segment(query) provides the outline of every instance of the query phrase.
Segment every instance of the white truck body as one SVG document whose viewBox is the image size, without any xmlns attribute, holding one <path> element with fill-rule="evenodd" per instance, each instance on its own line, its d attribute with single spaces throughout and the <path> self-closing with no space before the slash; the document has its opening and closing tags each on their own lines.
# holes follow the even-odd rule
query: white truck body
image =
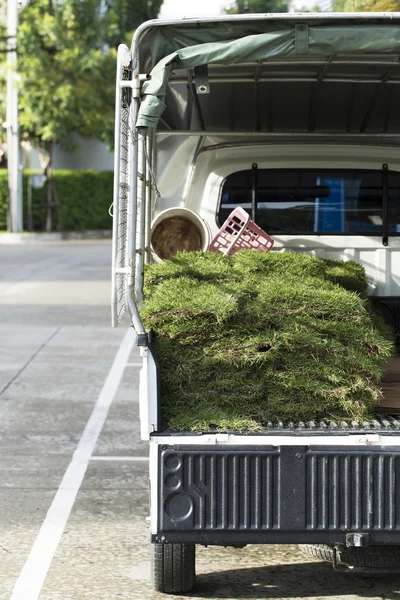
<svg viewBox="0 0 400 600">
<path fill-rule="evenodd" d="M 160 389 L 156 359 L 140 318 L 144 264 L 152 259 L 151 222 L 163 209 L 185 207 L 199 214 L 208 224 L 213 235 L 219 230 L 218 216 L 224 184 L 232 174 L 251 169 L 254 163 L 259 170 L 347 170 L 400 173 L 400 40 L 400 14 L 307 14 L 251 15 L 213 19 L 147 22 L 136 33 L 131 50 L 120 45 L 117 73 L 113 261 L 113 325 L 117 325 L 126 307 L 138 337 L 144 361 L 140 381 L 141 438 L 150 442 L 151 531 L 153 543 L 168 545 L 204 543 L 223 544 L 290 542 L 355 546 L 400 545 L 400 421 L 393 415 L 362 424 L 320 423 L 270 424 L 259 436 L 225 432 L 196 434 L 163 431 L 159 417 Z M 305 234 L 269 231 L 275 240 L 274 251 L 296 251 L 333 259 L 353 260 L 365 266 L 372 298 L 383 302 L 398 328 L 400 309 L 400 222 L 387 223 L 387 191 L 382 183 L 382 209 L 374 223 L 383 225 L 378 232 L 310 231 Z M 241 61 L 234 42 L 248 42 L 252 48 Z M 256 36 L 265 36 L 266 55 L 262 58 Z M 298 498 L 298 508 L 289 504 Z M 268 210 L 268 199 L 262 208 Z"/>
</svg>

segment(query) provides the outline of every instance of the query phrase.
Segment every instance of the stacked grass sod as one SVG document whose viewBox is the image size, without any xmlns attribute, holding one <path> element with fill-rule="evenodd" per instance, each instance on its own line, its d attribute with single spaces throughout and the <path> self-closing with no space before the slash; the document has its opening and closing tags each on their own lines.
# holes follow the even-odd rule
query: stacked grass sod
<svg viewBox="0 0 400 600">
<path fill-rule="evenodd" d="M 141 313 L 146 327 L 153 331 L 153 345 L 160 365 L 162 418 L 163 427 L 178 431 L 240 430 L 258 431 L 269 421 L 304 421 L 325 419 L 359 421 L 369 417 L 380 397 L 380 385 L 383 363 L 393 352 L 391 333 L 379 318 L 372 314 L 367 297 L 367 283 L 363 267 L 355 263 L 322 259 L 300 254 L 243 250 L 229 257 L 210 253 L 183 253 L 161 264 L 148 265 L 145 272 L 145 299 Z"/>
</svg>

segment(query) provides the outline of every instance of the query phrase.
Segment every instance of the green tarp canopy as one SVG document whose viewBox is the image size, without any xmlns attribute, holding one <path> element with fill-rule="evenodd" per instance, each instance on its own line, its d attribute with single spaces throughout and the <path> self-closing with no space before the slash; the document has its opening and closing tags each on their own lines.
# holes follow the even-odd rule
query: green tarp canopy
<svg viewBox="0 0 400 600">
<path fill-rule="evenodd" d="M 322 18 L 320 24 L 308 25 L 303 21 L 298 25 L 290 21 L 272 21 L 269 29 L 267 21 L 260 21 L 258 26 L 263 32 L 243 35 L 247 28 L 242 24 L 242 36 L 236 22 L 227 20 L 228 26 L 215 28 L 206 25 L 195 28 L 166 27 L 154 28 L 150 45 L 150 50 L 154 66 L 151 71 L 151 79 L 144 83 L 141 91 L 142 98 L 137 121 L 137 128 L 156 127 L 160 117 L 166 107 L 165 101 L 170 73 L 176 69 L 191 69 L 207 65 L 233 65 L 243 63 L 254 63 L 281 58 L 322 57 L 340 55 L 381 54 L 400 54 L 400 26 L 387 19 L 387 24 L 373 24 L 369 21 L 345 24 L 339 24 L 337 19 L 332 19 L 328 25 L 321 25 Z M 180 49 L 175 47 L 181 43 Z"/>
</svg>

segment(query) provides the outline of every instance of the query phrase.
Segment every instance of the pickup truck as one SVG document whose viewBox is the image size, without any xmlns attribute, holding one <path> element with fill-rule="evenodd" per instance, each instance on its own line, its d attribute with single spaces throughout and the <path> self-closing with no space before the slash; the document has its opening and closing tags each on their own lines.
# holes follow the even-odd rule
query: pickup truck
<svg viewBox="0 0 400 600">
<path fill-rule="evenodd" d="M 400 416 L 400 387 L 395 356 L 387 386 L 387 398 L 372 420 L 363 422 L 270 422 L 258 433 L 221 431 L 193 433 L 165 430 L 160 421 L 160 391 L 162 387 L 150 334 L 140 320 L 144 265 L 154 258 L 152 223 L 162 211 L 189 209 L 207 224 L 213 237 L 232 209 L 242 206 L 275 240 L 273 251 L 303 252 L 322 257 L 357 261 L 365 267 L 369 282 L 371 301 L 392 327 L 397 343 L 400 331 L 400 13 L 227 15 L 217 18 L 146 22 L 136 31 L 131 48 L 119 46 L 116 82 L 115 172 L 113 211 L 112 318 L 115 327 L 126 311 L 135 330 L 143 359 L 140 380 L 141 437 L 150 445 L 150 533 L 154 547 L 153 578 L 155 589 L 168 593 L 190 592 L 195 583 L 195 544 L 231 546 L 297 543 L 308 554 L 331 561 L 337 570 L 385 572 L 400 571 Z"/>
</svg>

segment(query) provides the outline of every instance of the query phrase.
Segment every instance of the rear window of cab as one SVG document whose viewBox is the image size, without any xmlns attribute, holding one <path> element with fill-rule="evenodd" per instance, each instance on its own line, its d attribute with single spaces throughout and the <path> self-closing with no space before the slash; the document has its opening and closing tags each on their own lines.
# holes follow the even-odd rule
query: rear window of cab
<svg viewBox="0 0 400 600">
<path fill-rule="evenodd" d="M 228 175 L 223 184 L 218 213 L 218 221 L 221 226 L 235 207 L 240 206 L 251 215 L 255 215 L 255 222 L 267 232 L 273 234 L 303 234 L 330 235 L 334 234 L 373 235 L 381 236 L 384 230 L 383 219 L 387 218 L 387 230 L 390 235 L 400 234 L 400 173 L 395 171 L 387 171 L 386 182 L 382 170 L 286 169 L 248 169 Z M 386 212 L 384 208 L 385 197 L 387 204 Z M 387 186 L 386 196 L 384 190 Z"/>
</svg>

